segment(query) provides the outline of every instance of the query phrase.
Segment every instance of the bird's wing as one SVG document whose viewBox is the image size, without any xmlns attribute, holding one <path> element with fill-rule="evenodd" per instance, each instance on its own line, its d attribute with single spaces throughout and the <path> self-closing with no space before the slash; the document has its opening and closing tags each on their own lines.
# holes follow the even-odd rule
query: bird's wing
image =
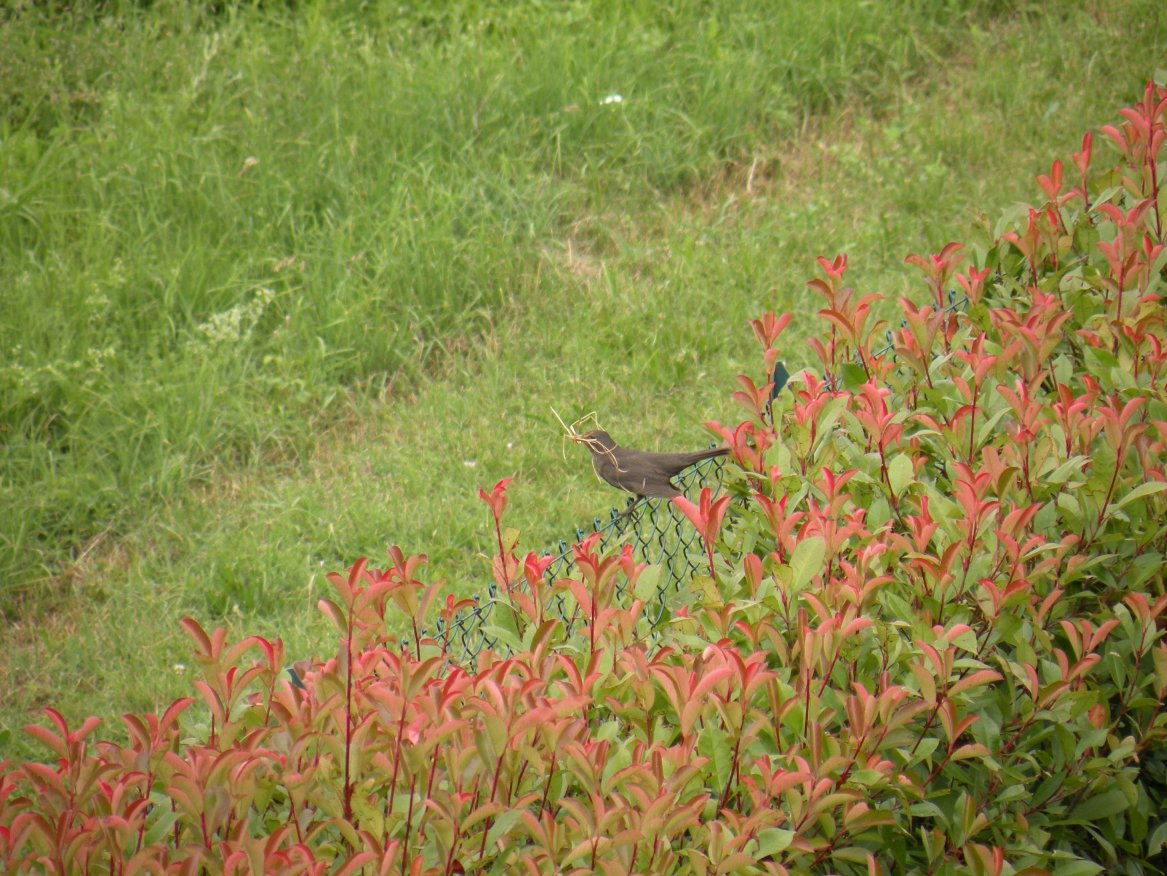
<svg viewBox="0 0 1167 876">
<path fill-rule="evenodd" d="M 645 472 L 637 472 L 635 476 L 629 474 L 620 476 L 627 482 L 621 486 L 641 496 L 656 498 L 670 498 L 683 495 L 673 484 L 666 473 L 655 470 L 650 470 Z"/>
<path fill-rule="evenodd" d="M 712 457 L 722 455 L 727 451 L 723 448 L 713 448 L 704 450 L 689 452 L 649 454 L 644 455 L 652 457 L 654 466 L 660 470 L 666 472 L 671 476 L 678 473 L 682 470 L 703 460 Z"/>
<path fill-rule="evenodd" d="M 683 495 L 670 479 L 686 468 L 710 457 L 724 455 L 727 451 L 723 448 L 719 448 L 683 453 L 640 453 L 642 464 L 641 469 L 650 472 L 649 476 L 637 478 L 642 481 L 637 491 L 642 495 L 658 498 L 670 498 Z"/>
<path fill-rule="evenodd" d="M 613 460 L 602 454 L 595 457 L 593 461 L 596 471 L 604 480 L 613 485 L 639 496 L 647 496 L 657 498 L 670 498 L 681 494 L 669 480 L 674 472 L 661 466 L 655 454 L 621 448 L 619 452 L 620 465 L 618 467 Z"/>
<path fill-rule="evenodd" d="M 629 479 L 629 488 L 640 495 L 656 498 L 671 498 L 682 494 L 670 480 L 681 469 L 673 467 L 674 461 L 669 457 L 681 457 L 687 454 L 661 454 L 638 451 L 633 451 L 623 457 L 629 464 L 629 473 L 620 475 Z"/>
</svg>

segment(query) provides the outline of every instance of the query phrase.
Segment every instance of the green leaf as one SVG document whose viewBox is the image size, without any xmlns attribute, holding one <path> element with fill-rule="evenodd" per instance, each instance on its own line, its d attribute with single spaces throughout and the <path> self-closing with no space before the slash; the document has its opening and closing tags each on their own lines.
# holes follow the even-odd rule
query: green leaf
<svg viewBox="0 0 1167 876">
<path fill-rule="evenodd" d="M 169 836 L 174 823 L 178 820 L 181 814 L 179 811 L 172 811 L 169 800 L 163 795 L 153 792 L 150 796 L 153 805 L 150 813 L 147 817 L 149 824 L 144 839 L 145 845 L 152 846 L 161 843 L 165 837 Z"/>
<path fill-rule="evenodd" d="M 1106 818 L 1119 814 L 1127 809 L 1130 804 L 1126 794 L 1120 788 L 1113 788 L 1083 802 L 1070 813 L 1067 820 L 1071 823 L 1089 823 L 1101 818 Z"/>
<path fill-rule="evenodd" d="M 718 784 L 723 784 L 728 781 L 731 773 L 733 753 L 728 736 L 721 726 L 712 722 L 707 724 L 698 736 L 698 750 L 701 755 L 710 759 L 714 768 L 714 773 Z"/>
<path fill-rule="evenodd" d="M 977 653 L 979 649 L 978 641 L 974 630 L 968 629 L 961 633 L 952 639 L 953 644 L 970 653 Z M 979 665 L 974 662 L 968 665 Z"/>
<path fill-rule="evenodd" d="M 976 430 L 976 436 L 978 443 L 982 443 L 990 439 L 994 433 L 998 432 L 998 424 L 1010 410 L 1007 408 L 1002 408 L 980 422 L 977 423 Z"/>
<path fill-rule="evenodd" d="M 1097 206 L 1109 202 L 1118 194 L 1123 191 L 1123 187 L 1116 185 L 1105 189 L 1099 193 L 1095 194 L 1092 199 L 1093 209 L 1097 211 Z"/>
<path fill-rule="evenodd" d="M 894 457 L 888 465 L 888 475 L 891 491 L 897 498 L 915 478 L 915 473 L 912 460 L 908 454 L 904 453 Z"/>
<path fill-rule="evenodd" d="M 1131 490 L 1111 505 L 1108 511 L 1108 517 L 1110 512 L 1116 511 L 1130 503 L 1149 495 L 1160 493 L 1167 489 L 1167 482 L 1157 481 L 1152 481 L 1140 484 Z"/>
<path fill-rule="evenodd" d="M 487 837 L 487 847 L 493 849 L 497 842 L 505 836 L 509 835 L 522 814 L 522 809 L 509 809 L 499 814 L 492 826 Z"/>
<path fill-rule="evenodd" d="M 1083 469 L 1089 461 L 1086 456 L 1074 456 L 1063 462 L 1050 472 L 1042 475 L 1043 484 L 1060 485 L 1070 480 L 1072 476 L 1081 474 Z"/>
<path fill-rule="evenodd" d="M 999 804 L 1028 796 L 1029 790 L 1025 784 L 1014 784 L 1004 789 L 995 796 L 995 802 Z"/>
<path fill-rule="evenodd" d="M 796 547 L 789 562 L 792 575 L 792 588 L 799 589 L 806 586 L 822 569 L 826 549 L 824 538 L 817 536 L 804 538 Z"/>
<path fill-rule="evenodd" d="M 848 362 L 840 367 L 839 372 L 839 376 L 843 384 L 846 388 L 854 390 L 865 383 L 868 379 L 866 371 L 862 365 L 852 362 Z"/>
<path fill-rule="evenodd" d="M 872 501 L 867 510 L 866 521 L 871 530 L 874 531 L 890 521 L 892 517 L 891 507 L 886 498 L 881 495 Z"/>
<path fill-rule="evenodd" d="M 855 846 L 851 846 L 835 849 L 831 854 L 833 859 L 837 859 L 861 864 L 866 863 L 871 855 L 870 850 Z"/>
<path fill-rule="evenodd" d="M 923 801 L 909 805 L 909 813 L 916 817 L 921 817 L 938 818 L 943 816 L 942 811 L 934 803 Z"/>
<path fill-rule="evenodd" d="M 1155 855 L 1165 846 L 1167 846 L 1167 822 L 1162 822 L 1153 830 L 1147 842 L 1147 846 L 1146 851 L 1148 855 Z"/>
<path fill-rule="evenodd" d="M 1157 648 L 1152 651 L 1152 662 L 1153 668 L 1154 688 L 1156 695 L 1162 697 L 1167 690 L 1167 652 L 1161 648 Z"/>
<path fill-rule="evenodd" d="M 700 591 L 701 597 L 698 603 L 703 606 L 721 606 L 725 602 L 715 580 L 707 574 L 694 575 L 690 582 L 693 587 Z"/>
<path fill-rule="evenodd" d="M 1093 862 L 1079 859 L 1061 864 L 1053 871 L 1054 876 L 1094 876 L 1103 871 L 1103 867 Z"/>
<path fill-rule="evenodd" d="M 602 741 L 613 742 L 620 738 L 621 731 L 621 727 L 619 723 L 612 721 L 608 721 L 603 723 L 591 733 L 591 740 L 597 742 Z"/>
<path fill-rule="evenodd" d="M 834 425 L 841 415 L 846 404 L 846 400 L 840 396 L 828 402 L 821 410 L 818 419 L 818 430 L 819 436 L 816 442 L 816 446 L 820 445 L 825 441 L 830 440 Z"/>
<path fill-rule="evenodd" d="M 914 753 L 909 760 L 909 764 L 913 764 L 927 761 L 939 745 L 939 739 L 936 737 L 927 737 L 921 740 Z"/>
<path fill-rule="evenodd" d="M 789 847 L 795 835 L 795 831 L 779 828 L 766 828 L 758 831 L 756 838 L 757 842 L 756 857 L 761 858 L 776 855 Z"/>
<path fill-rule="evenodd" d="M 637 579 L 634 588 L 634 597 L 647 604 L 657 598 L 661 573 L 661 568 L 659 564 L 651 564 L 645 568 Z"/>
<path fill-rule="evenodd" d="M 354 816 L 359 822 L 363 828 L 369 830 L 375 834 L 379 834 L 385 829 L 385 817 L 382 806 L 363 795 L 353 795 L 351 806 Z M 404 821 L 406 808 L 409 802 L 409 796 L 405 794 L 399 794 L 396 799 L 393 813 L 390 817 L 390 824 L 395 825 Z"/>
<path fill-rule="evenodd" d="M 1063 513 L 1070 523 L 1078 523 L 1082 516 L 1078 499 L 1073 493 L 1067 491 L 1063 491 L 1058 494 L 1056 502 L 1058 507 Z"/>
<path fill-rule="evenodd" d="M 1105 374 L 1115 368 L 1118 364 L 1115 356 L 1107 350 L 1086 346 L 1083 351 L 1083 356 L 1088 369 L 1093 376 L 1097 377 Z"/>
</svg>

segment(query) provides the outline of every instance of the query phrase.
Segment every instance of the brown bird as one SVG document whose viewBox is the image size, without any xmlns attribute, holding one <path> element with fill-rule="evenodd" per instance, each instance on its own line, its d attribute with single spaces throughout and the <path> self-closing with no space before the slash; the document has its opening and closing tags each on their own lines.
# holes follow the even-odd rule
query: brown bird
<svg viewBox="0 0 1167 876">
<path fill-rule="evenodd" d="M 639 451 L 618 445 L 605 430 L 594 430 L 575 440 L 586 445 L 591 453 L 594 470 L 607 483 L 631 493 L 638 497 L 671 498 L 683 495 L 670 480 L 684 469 L 703 460 L 724 455 L 729 451 L 725 448 L 715 448 L 683 453 L 658 453 Z"/>
</svg>

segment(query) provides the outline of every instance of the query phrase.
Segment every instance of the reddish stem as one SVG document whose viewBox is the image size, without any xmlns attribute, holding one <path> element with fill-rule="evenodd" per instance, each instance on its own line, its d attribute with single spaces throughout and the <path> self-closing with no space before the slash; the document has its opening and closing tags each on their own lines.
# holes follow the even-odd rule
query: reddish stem
<svg viewBox="0 0 1167 876">
<path fill-rule="evenodd" d="M 353 820 L 352 813 L 352 800 L 353 788 L 350 772 L 352 736 L 353 727 L 352 704 L 352 674 L 353 648 L 352 650 L 354 598 L 353 602 L 349 606 L 349 611 L 347 635 L 345 640 L 346 654 L 346 688 L 345 713 L 344 789 L 343 812 L 345 820 L 351 824 Z"/>
</svg>

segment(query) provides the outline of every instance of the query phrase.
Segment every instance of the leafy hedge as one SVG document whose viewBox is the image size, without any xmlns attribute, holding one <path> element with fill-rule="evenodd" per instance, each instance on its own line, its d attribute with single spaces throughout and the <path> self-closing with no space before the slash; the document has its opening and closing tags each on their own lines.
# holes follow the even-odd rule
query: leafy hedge
<svg viewBox="0 0 1167 876">
<path fill-rule="evenodd" d="M 951 244 L 934 256 L 908 258 L 925 276 L 930 303 L 902 302 L 904 323 L 885 350 L 872 296 L 845 287 L 846 257 L 821 261 L 824 332 L 811 344 L 819 362 L 771 406 L 769 388 L 743 376 L 737 393 L 749 417 L 735 428 L 709 425 L 730 444 L 737 466 L 724 496 L 680 503 L 706 542 L 709 574 L 695 577 L 658 641 L 641 615 L 658 573 L 635 562 L 629 549 L 601 557 L 591 539 L 576 547 L 576 579 L 545 582 L 546 557 L 518 556 L 502 529 L 507 483 L 486 494 L 499 536 L 494 566 L 512 655 L 483 654 L 474 666 L 455 665 L 421 627 L 461 606 L 418 578 L 423 560 L 394 550 L 384 571 L 357 562 L 321 605 L 341 637 L 336 657 L 302 668 L 303 689 L 288 682 L 281 645 L 253 637 L 235 645 L 187 620 L 204 680 L 160 716 L 125 716 L 128 745 L 95 741 L 96 719 L 72 729 L 51 709 L 49 725 L 27 728 L 53 752 L 53 762 L 0 766 L 0 860 L 4 872 L 819 873 L 1155 873 L 1167 867 L 1167 732 L 1164 555 L 1167 551 L 1167 333 L 1161 296 L 1165 273 L 1161 160 L 1167 89 L 1148 84 L 1142 100 L 1101 132 L 1106 158 L 1088 133 L 1079 152 L 1037 179 L 1045 200 L 980 248 Z M 769 375 L 788 316 L 767 314 L 752 324 Z M 584 619 L 570 635 L 547 605 L 561 591 Z M 950 289 L 968 297 L 962 313 L 945 309 Z M 617 582 L 636 598 L 619 604 Z"/>
</svg>

